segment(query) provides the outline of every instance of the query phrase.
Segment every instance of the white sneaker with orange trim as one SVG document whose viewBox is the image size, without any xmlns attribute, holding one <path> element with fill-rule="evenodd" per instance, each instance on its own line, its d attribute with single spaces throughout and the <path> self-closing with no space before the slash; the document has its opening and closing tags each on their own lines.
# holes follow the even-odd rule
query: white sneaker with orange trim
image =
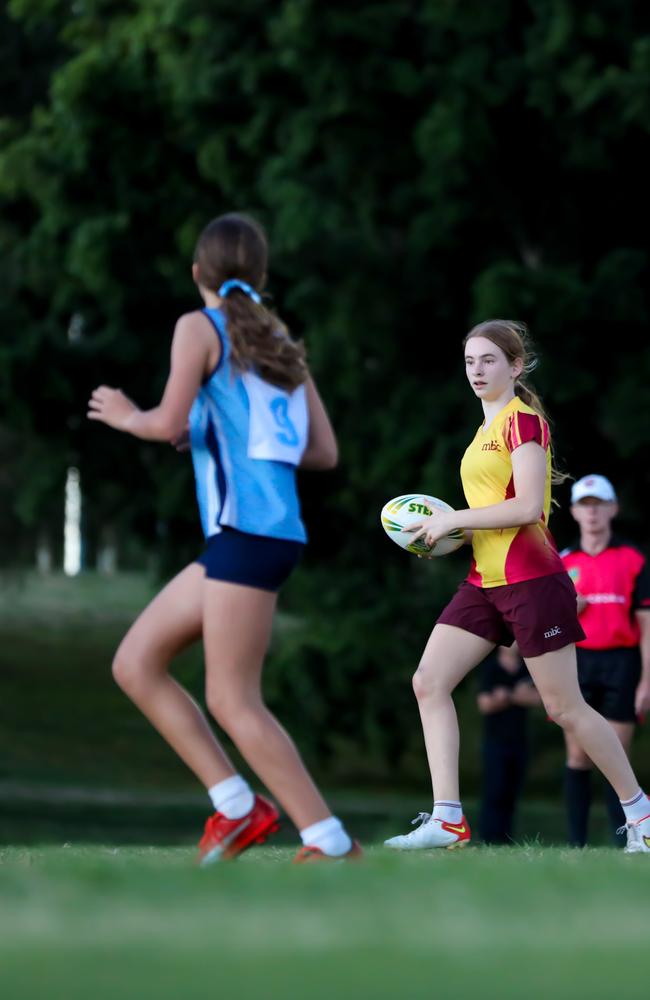
<svg viewBox="0 0 650 1000">
<path fill-rule="evenodd" d="M 624 849 L 624 853 L 650 853 L 650 814 L 639 821 L 627 823 L 616 832 L 627 832 L 627 843 Z"/>
<path fill-rule="evenodd" d="M 459 824 L 454 824 L 433 818 L 429 813 L 422 812 L 412 821 L 412 825 L 420 824 L 415 830 L 408 834 L 394 837 L 385 841 L 384 845 L 392 849 L 401 850 L 416 850 L 438 848 L 452 849 L 464 846 L 471 840 L 471 833 L 469 825 L 464 815 Z"/>
</svg>

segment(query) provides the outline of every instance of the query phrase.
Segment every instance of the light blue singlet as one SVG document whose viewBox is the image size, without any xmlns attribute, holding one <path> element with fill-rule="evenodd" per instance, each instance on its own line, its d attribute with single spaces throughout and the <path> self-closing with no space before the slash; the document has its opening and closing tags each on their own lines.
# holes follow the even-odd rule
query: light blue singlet
<svg viewBox="0 0 650 1000">
<path fill-rule="evenodd" d="M 192 406 L 189 417 L 191 447 L 200 517 L 206 539 L 218 533 L 226 526 L 252 534 L 301 542 L 306 542 L 306 532 L 301 517 L 295 471 L 307 444 L 309 422 L 305 388 L 301 386 L 289 393 L 264 381 L 251 371 L 240 373 L 230 362 L 231 349 L 224 316 L 219 309 L 207 308 L 202 311 L 212 322 L 221 342 L 222 356 L 214 372 L 202 386 Z"/>
</svg>

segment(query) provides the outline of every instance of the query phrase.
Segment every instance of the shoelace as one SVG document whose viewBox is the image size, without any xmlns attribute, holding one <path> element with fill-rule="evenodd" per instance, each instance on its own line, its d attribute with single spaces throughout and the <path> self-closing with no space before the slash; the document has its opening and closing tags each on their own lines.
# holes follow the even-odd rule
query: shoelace
<svg viewBox="0 0 650 1000">
<path fill-rule="evenodd" d="M 630 823 L 627 823 L 623 825 L 616 830 L 616 835 L 621 835 L 626 832 L 633 834 L 635 837 L 640 834 L 639 827 L 639 822 L 634 822 Z"/>
<path fill-rule="evenodd" d="M 419 824 L 419 826 L 425 825 L 432 818 L 432 814 L 425 812 L 419 812 L 417 816 L 411 821 L 411 825 Z"/>
</svg>

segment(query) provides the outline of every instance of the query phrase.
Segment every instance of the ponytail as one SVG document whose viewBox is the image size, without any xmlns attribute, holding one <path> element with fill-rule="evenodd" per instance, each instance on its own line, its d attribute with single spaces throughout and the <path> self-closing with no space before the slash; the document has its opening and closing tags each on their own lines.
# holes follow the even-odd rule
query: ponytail
<svg viewBox="0 0 650 1000">
<path fill-rule="evenodd" d="M 302 341 L 293 341 L 285 325 L 265 306 L 256 292 L 256 300 L 234 282 L 235 287 L 223 299 L 222 309 L 225 316 L 230 339 L 233 365 L 241 372 L 252 368 L 263 380 L 290 392 L 306 381 L 308 374 L 305 349 Z"/>
<path fill-rule="evenodd" d="M 240 213 L 230 213 L 213 220 L 204 228 L 197 242 L 194 255 L 200 285 L 215 292 L 221 299 L 231 344 L 233 365 L 241 371 L 252 369 L 265 381 L 291 392 L 306 380 L 308 375 L 304 344 L 292 339 L 286 327 L 262 302 L 261 292 L 265 284 L 268 253 L 266 237 L 262 227 L 253 219 Z"/>
</svg>

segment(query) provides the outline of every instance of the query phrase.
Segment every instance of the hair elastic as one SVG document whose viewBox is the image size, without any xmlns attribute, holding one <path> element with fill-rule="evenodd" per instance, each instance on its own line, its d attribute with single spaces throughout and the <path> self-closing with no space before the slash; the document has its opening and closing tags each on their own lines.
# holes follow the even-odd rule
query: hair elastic
<svg viewBox="0 0 650 1000">
<path fill-rule="evenodd" d="M 220 297 L 226 297 L 231 290 L 235 289 L 239 289 L 256 303 L 261 305 L 261 297 L 250 284 L 238 279 L 229 279 L 222 284 L 218 290 L 217 295 Z"/>
</svg>

